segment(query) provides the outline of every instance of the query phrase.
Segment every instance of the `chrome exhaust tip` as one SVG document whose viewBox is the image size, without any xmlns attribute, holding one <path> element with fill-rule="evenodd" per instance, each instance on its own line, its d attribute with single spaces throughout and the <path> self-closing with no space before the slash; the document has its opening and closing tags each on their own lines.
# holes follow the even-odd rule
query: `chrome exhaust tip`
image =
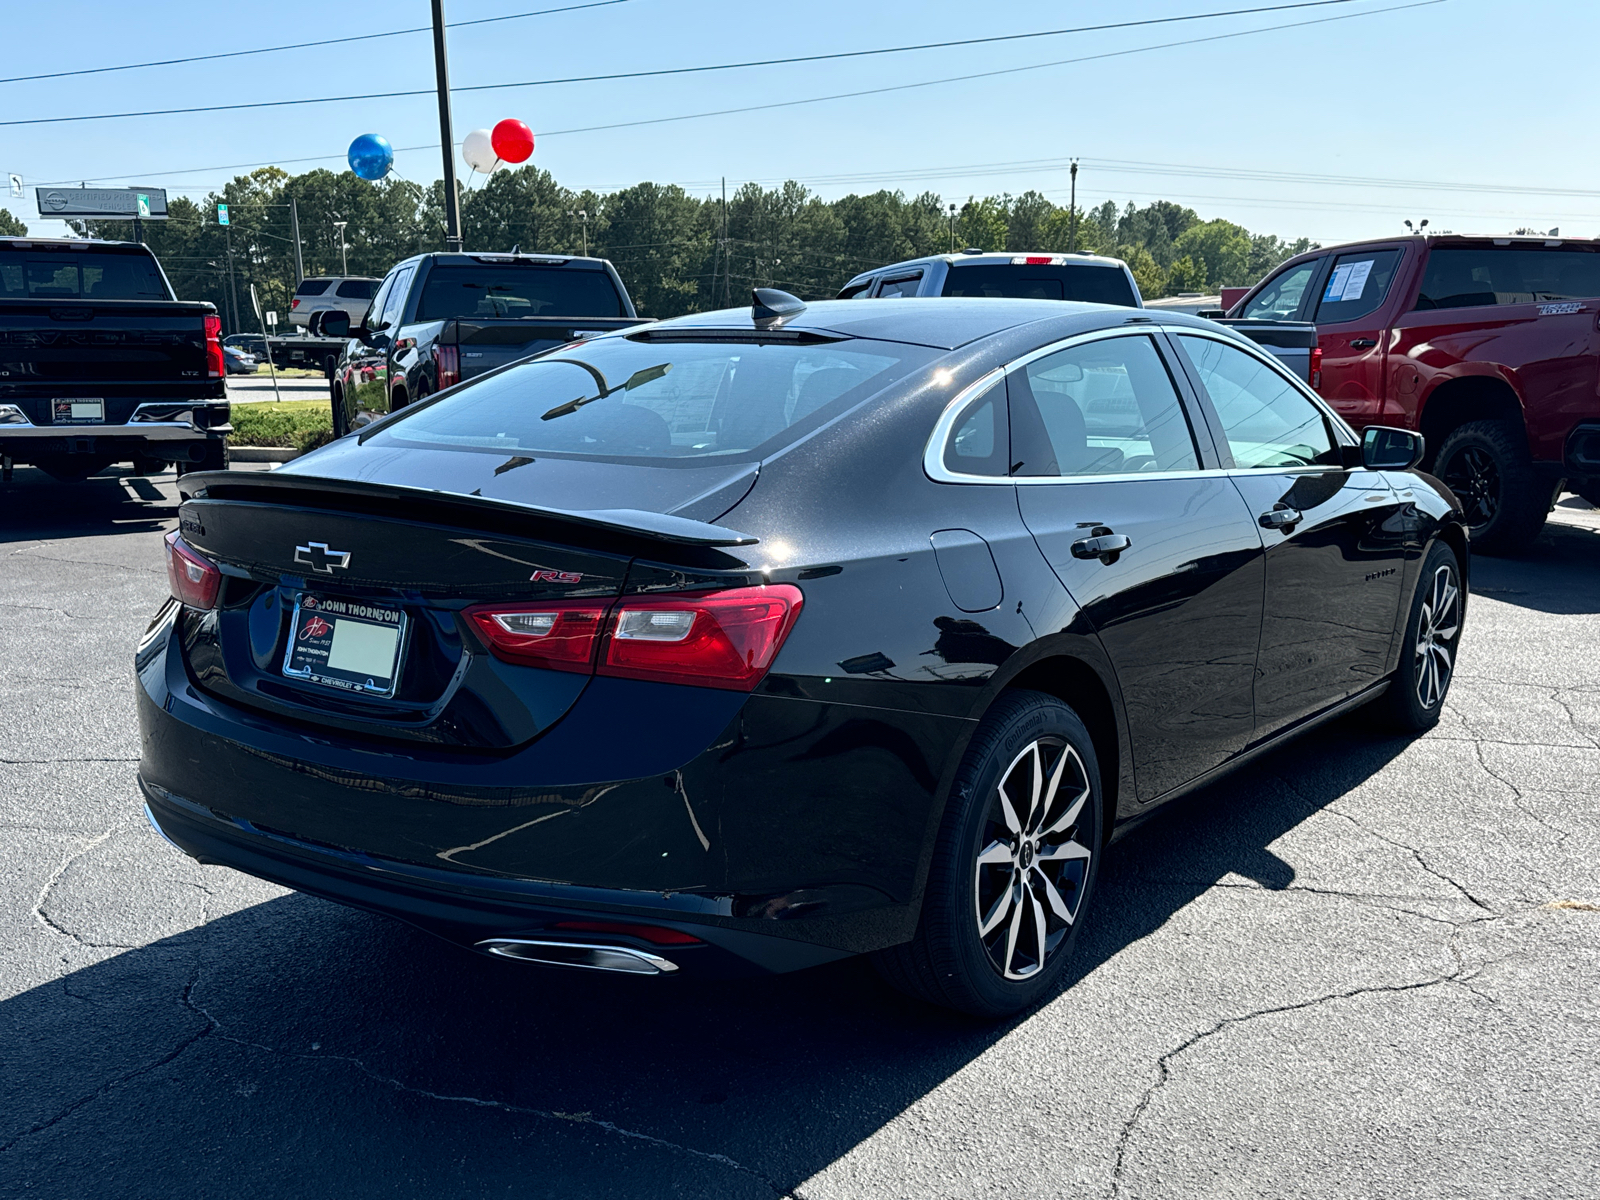
<svg viewBox="0 0 1600 1200">
<path fill-rule="evenodd" d="M 490 938 L 475 944 L 475 948 L 492 955 L 541 964 L 644 975 L 657 975 L 675 972 L 679 969 L 676 964 L 656 954 L 626 946 L 524 938 Z"/>
</svg>

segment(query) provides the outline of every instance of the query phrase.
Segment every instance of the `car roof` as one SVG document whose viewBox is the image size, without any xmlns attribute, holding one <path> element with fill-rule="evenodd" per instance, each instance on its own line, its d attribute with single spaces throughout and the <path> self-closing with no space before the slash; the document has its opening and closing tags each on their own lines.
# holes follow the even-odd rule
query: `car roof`
<svg viewBox="0 0 1600 1200">
<path fill-rule="evenodd" d="M 781 329 L 841 334 L 846 336 L 921 345 L 950 351 L 978 339 L 1035 322 L 1082 316 L 1084 331 L 1122 323 L 1143 310 L 1071 301 L 994 298 L 911 297 L 871 302 L 826 300 L 807 303 L 806 309 L 782 321 Z M 649 325 L 646 329 L 756 330 L 753 308 L 745 307 L 684 316 Z"/>
</svg>

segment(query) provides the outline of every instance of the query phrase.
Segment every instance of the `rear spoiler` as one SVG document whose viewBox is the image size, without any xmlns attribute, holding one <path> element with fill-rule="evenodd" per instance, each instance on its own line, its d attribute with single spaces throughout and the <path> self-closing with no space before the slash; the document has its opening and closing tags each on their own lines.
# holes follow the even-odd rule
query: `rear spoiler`
<svg viewBox="0 0 1600 1200">
<path fill-rule="evenodd" d="M 178 482 L 181 499 L 268 499 L 260 493 L 276 491 L 348 495 L 359 499 L 420 502 L 498 515 L 521 514 L 538 519 L 606 533 L 701 548 L 730 548 L 757 545 L 759 538 L 705 522 L 645 510 L 625 509 L 565 510 L 439 490 L 288 473 L 245 473 L 224 471 L 188 472 Z"/>
</svg>

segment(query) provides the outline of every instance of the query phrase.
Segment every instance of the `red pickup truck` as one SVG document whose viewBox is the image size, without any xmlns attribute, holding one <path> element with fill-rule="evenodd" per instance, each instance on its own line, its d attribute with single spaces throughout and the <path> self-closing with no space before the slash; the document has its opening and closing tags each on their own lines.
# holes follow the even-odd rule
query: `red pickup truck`
<svg viewBox="0 0 1600 1200">
<path fill-rule="evenodd" d="M 1496 555 L 1524 550 L 1541 527 L 1563 484 L 1600 505 L 1600 242 L 1576 239 L 1440 235 L 1385 239 L 1324 248 L 1290 259 L 1229 309 L 1229 316 L 1314 321 L 1321 355 L 1312 383 L 1352 425 L 1399 425 L 1423 433 L 1429 450 L 1424 465 L 1454 490 L 1466 509 L 1475 549 Z"/>
</svg>

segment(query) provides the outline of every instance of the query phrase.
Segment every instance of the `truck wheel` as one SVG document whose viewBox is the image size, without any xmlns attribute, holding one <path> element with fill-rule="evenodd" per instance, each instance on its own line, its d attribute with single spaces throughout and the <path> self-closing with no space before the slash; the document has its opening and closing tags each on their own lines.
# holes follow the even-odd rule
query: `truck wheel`
<svg viewBox="0 0 1600 1200">
<path fill-rule="evenodd" d="M 1596 508 L 1600 508 L 1600 481 L 1595 481 L 1575 488 L 1578 495 Z"/>
<path fill-rule="evenodd" d="M 1002 694 L 975 733 L 953 783 L 929 873 L 917 930 L 912 942 L 877 952 L 873 962 L 890 985 L 924 1001 L 988 1018 L 1010 1016 L 1049 996 L 1060 980 L 1087 912 L 1100 858 L 1101 782 L 1092 740 L 1076 712 L 1053 696 L 1024 689 Z"/>
<path fill-rule="evenodd" d="M 134 475 L 145 476 L 163 473 L 170 465 L 165 459 L 140 455 L 132 459 L 132 467 Z"/>
<path fill-rule="evenodd" d="M 1532 467 L 1522 432 L 1510 421 L 1483 420 L 1465 423 L 1448 434 L 1437 455 L 1435 473 L 1455 494 L 1464 508 L 1474 551 L 1492 555 L 1509 555 L 1525 552 L 1545 522 L 1551 499 L 1551 483 Z"/>
<path fill-rule="evenodd" d="M 205 442 L 201 458 L 187 462 L 181 461 L 176 464 L 178 476 L 197 471 L 227 470 L 229 465 L 228 447 L 223 440 Z"/>
</svg>

